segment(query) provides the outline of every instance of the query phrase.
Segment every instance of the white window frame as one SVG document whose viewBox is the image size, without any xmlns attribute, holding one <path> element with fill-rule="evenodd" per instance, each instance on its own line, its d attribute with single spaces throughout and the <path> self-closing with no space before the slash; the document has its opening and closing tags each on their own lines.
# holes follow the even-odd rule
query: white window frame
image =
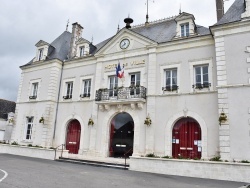
<svg viewBox="0 0 250 188">
<path fill-rule="evenodd" d="M 119 88 L 118 87 L 118 81 L 119 83 L 118 78 L 116 75 L 110 75 L 108 78 L 108 85 L 109 97 L 116 97 L 117 95 L 117 93 L 115 89 Z M 112 88 L 111 85 L 111 77 L 112 79 Z"/>
<path fill-rule="evenodd" d="M 181 36 L 182 37 L 188 37 L 190 34 L 190 28 L 189 23 L 185 23 L 180 25 L 180 29 L 181 31 L 180 30 Z"/>
<path fill-rule="evenodd" d="M 39 83 L 37 82 L 36 82 L 32 83 L 32 85 L 31 96 L 36 97 L 37 97 L 38 89 Z"/>
<path fill-rule="evenodd" d="M 83 57 L 85 54 L 85 46 L 81 46 L 79 47 L 80 57 Z"/>
<path fill-rule="evenodd" d="M 141 72 L 132 72 L 134 73 L 129 73 L 130 81 L 130 86 L 141 86 Z M 135 76 L 135 81 L 134 82 L 136 83 L 132 84 L 132 76 Z M 138 74 L 140 78 L 139 77 L 139 82 L 138 79 Z M 137 83 L 138 81 L 139 83 L 140 84 Z"/>
<path fill-rule="evenodd" d="M 38 61 L 44 60 L 43 59 L 44 48 L 40 48 L 39 50 L 38 48 Z"/>
<path fill-rule="evenodd" d="M 168 65 L 168 63 L 164 65 L 161 65 L 160 68 L 161 82 L 161 86 L 157 88 L 159 88 L 159 93 L 168 94 L 174 94 L 175 92 L 174 93 L 171 91 L 164 91 L 163 88 L 166 87 L 166 70 L 170 70 L 177 69 L 177 82 L 178 90 L 177 88 L 176 92 L 179 93 L 181 89 L 180 78 L 181 73 L 180 75 L 181 67 L 180 62 L 174 62 L 176 63 L 172 63 Z"/>
<path fill-rule="evenodd" d="M 65 100 L 72 100 L 74 94 L 74 90 L 75 78 L 66 78 L 68 79 L 64 79 L 63 82 L 63 86 L 62 99 Z M 71 98 L 67 98 L 68 94 L 67 96 L 68 84 L 68 83 L 72 82 L 73 84 L 73 88 L 72 90 L 71 88 L 72 92 Z"/>
<path fill-rule="evenodd" d="M 92 75 L 85 75 L 80 77 L 79 88 L 80 88 L 79 91 L 79 96 L 80 100 L 88 100 L 93 98 L 94 97 L 96 96 L 93 96 L 94 83 L 93 79 L 94 81 L 94 76 Z M 90 96 L 88 97 L 81 96 L 84 94 L 84 85 L 85 87 L 84 81 L 87 81 L 85 80 L 90 80 L 91 83 L 90 88 Z"/>
<path fill-rule="evenodd" d="M 213 90 L 213 73 L 212 71 L 213 67 L 213 63 L 212 58 L 207 59 L 199 60 L 189 61 L 190 78 L 191 81 L 190 86 L 190 91 L 193 92 L 193 91 L 200 92 L 209 91 Z M 196 84 L 196 78 L 195 67 L 200 66 L 206 66 L 204 65 L 208 65 L 208 83 L 211 85 L 207 88 L 199 89 L 192 88 L 194 87 L 192 86 Z"/>
<path fill-rule="evenodd" d="M 166 69 L 164 70 L 165 74 L 165 83 L 164 87 L 166 87 L 162 90 L 173 91 L 177 91 L 178 89 L 178 72 L 177 68 L 173 68 L 171 69 Z M 176 83 L 174 86 L 173 81 L 173 77 L 174 79 L 173 75 L 173 71 L 176 71 Z M 171 73 L 170 74 L 170 83 L 171 84 L 167 85 L 167 72 Z M 170 89 L 165 89 L 168 87 Z"/>
<path fill-rule="evenodd" d="M 82 96 L 80 97 L 90 97 L 91 95 L 91 83 L 92 85 L 91 79 L 84 79 L 86 80 L 82 80 L 82 90 L 81 94 Z"/>
<path fill-rule="evenodd" d="M 32 141 L 33 139 L 33 135 L 32 135 L 34 124 L 34 116 L 30 116 L 28 117 L 27 115 L 25 125 L 24 140 L 27 141 Z M 28 133 L 29 125 L 30 127 L 29 135 Z M 32 120 L 30 123 L 29 120 L 31 117 L 32 119 Z"/>
<path fill-rule="evenodd" d="M 37 79 L 34 79 L 30 81 L 29 86 L 30 84 L 29 88 L 28 97 L 28 101 L 37 100 L 39 100 L 40 89 L 42 80 L 41 78 Z M 37 83 L 37 86 L 36 97 L 32 97 L 35 95 L 33 95 L 34 91 L 34 84 Z"/>
</svg>

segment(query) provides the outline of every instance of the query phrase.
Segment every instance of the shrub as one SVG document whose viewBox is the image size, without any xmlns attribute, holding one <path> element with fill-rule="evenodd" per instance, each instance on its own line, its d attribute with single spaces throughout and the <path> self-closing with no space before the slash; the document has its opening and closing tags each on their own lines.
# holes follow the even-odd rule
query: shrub
<svg viewBox="0 0 250 188">
<path fill-rule="evenodd" d="M 218 161 L 218 162 L 223 160 L 219 159 L 222 158 L 220 156 L 216 156 L 208 160 L 211 161 Z"/>
<path fill-rule="evenodd" d="M 13 145 L 20 145 L 15 141 L 14 141 L 10 144 Z"/>
<path fill-rule="evenodd" d="M 28 147 L 33 147 L 32 144 L 28 144 Z"/>
<path fill-rule="evenodd" d="M 239 161 L 242 163 L 250 163 L 248 160 L 241 160 L 243 161 Z"/>
<path fill-rule="evenodd" d="M 168 156 L 164 156 L 161 158 L 166 158 L 169 159 L 173 157 Z"/>
<path fill-rule="evenodd" d="M 147 153 L 145 157 L 149 157 L 160 158 L 157 156 L 153 153 L 149 153 L 148 155 Z"/>
</svg>

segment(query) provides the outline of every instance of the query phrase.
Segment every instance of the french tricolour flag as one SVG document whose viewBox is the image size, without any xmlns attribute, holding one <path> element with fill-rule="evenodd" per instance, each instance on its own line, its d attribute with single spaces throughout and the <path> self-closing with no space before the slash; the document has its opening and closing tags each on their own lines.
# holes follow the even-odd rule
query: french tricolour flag
<svg viewBox="0 0 250 188">
<path fill-rule="evenodd" d="M 116 74 L 118 78 L 124 78 L 124 64 L 122 68 L 121 69 L 120 63 L 118 60 L 118 64 L 116 68 Z"/>
</svg>

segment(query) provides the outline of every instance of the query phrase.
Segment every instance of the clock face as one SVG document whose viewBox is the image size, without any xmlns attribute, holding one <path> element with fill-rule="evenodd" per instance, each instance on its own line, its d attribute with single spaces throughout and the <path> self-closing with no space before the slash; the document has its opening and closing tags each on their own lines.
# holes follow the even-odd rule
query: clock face
<svg viewBox="0 0 250 188">
<path fill-rule="evenodd" d="M 120 43 L 120 47 L 121 49 L 125 49 L 128 48 L 128 47 L 130 43 L 131 42 L 127 39 L 123 39 Z"/>
</svg>

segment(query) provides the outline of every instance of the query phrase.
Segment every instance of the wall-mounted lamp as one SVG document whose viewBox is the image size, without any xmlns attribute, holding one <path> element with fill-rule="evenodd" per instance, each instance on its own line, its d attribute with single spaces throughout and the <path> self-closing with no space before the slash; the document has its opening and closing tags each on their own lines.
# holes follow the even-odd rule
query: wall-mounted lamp
<svg viewBox="0 0 250 188">
<path fill-rule="evenodd" d="M 225 113 L 224 112 L 223 107 L 219 117 L 219 122 L 220 126 L 222 122 L 223 123 L 227 121 L 227 117 Z"/>
<path fill-rule="evenodd" d="M 94 122 L 92 118 L 92 114 L 88 121 L 88 125 L 94 125 Z"/>
<path fill-rule="evenodd" d="M 145 125 L 150 126 L 152 124 L 152 120 L 150 119 L 149 114 L 148 114 L 144 122 Z"/>
</svg>

